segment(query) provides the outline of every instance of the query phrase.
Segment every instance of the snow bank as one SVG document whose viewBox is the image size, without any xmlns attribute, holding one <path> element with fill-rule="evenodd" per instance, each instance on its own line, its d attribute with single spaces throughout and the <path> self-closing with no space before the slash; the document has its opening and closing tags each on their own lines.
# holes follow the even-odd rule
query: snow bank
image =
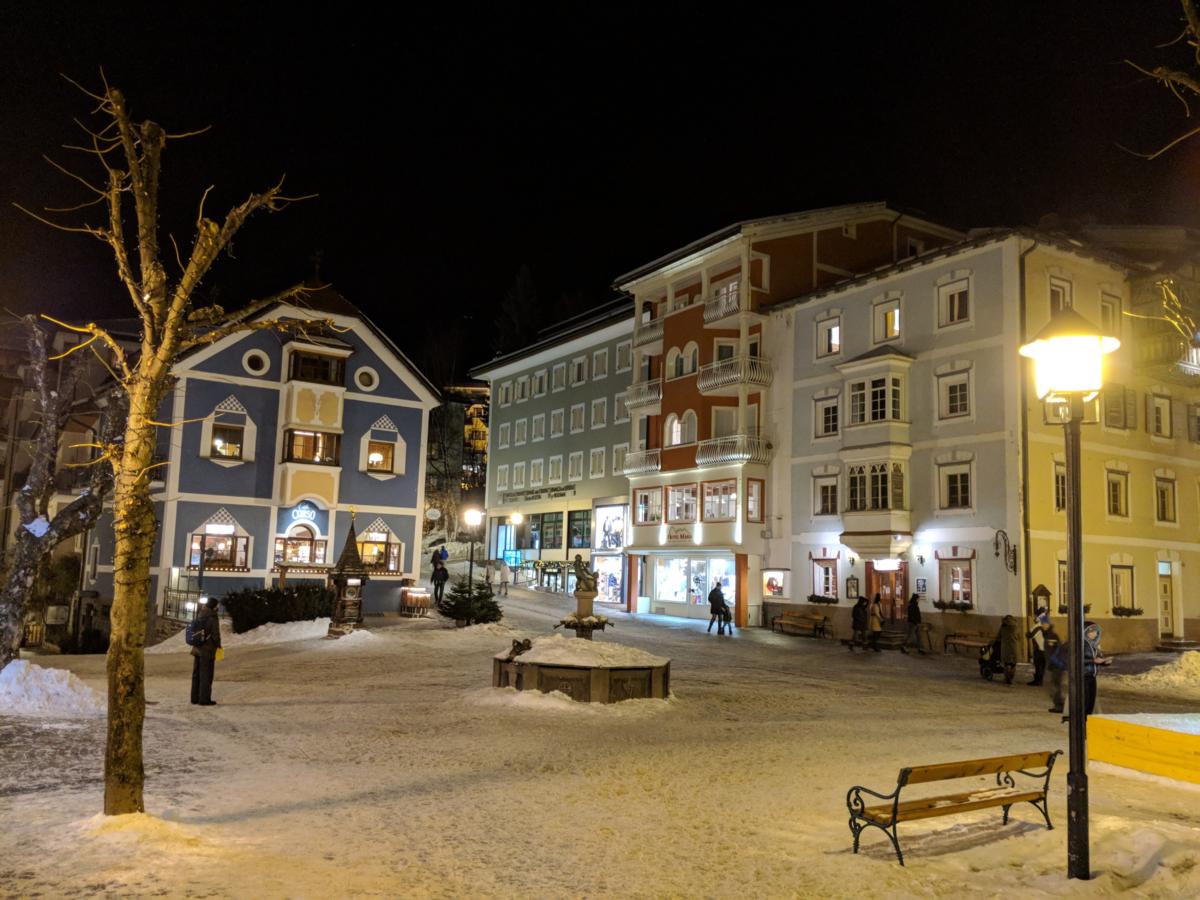
<svg viewBox="0 0 1200 900">
<path fill-rule="evenodd" d="M 1200 714 L 1162 714 L 1141 713 L 1137 714 L 1108 714 L 1098 717 L 1116 721 L 1193 735 L 1200 735 Z"/>
<path fill-rule="evenodd" d="M 269 645 L 324 637 L 328 632 L 330 618 L 326 617 L 308 621 L 301 621 L 285 623 L 269 623 L 241 634 L 234 634 L 226 621 L 222 619 L 221 628 L 222 646 L 227 649 L 250 646 Z M 160 654 L 186 652 L 190 650 L 186 642 L 184 631 L 181 631 L 162 642 L 146 649 L 147 654 Z"/>
<path fill-rule="evenodd" d="M 369 630 L 358 629 L 335 640 L 331 640 L 318 646 L 325 648 L 339 648 L 363 646 L 371 644 L 379 640 L 379 636 Z"/>
<path fill-rule="evenodd" d="M 562 692 L 519 691 L 511 687 L 499 688 L 486 688 L 469 692 L 465 699 L 470 704 L 487 708 L 503 708 L 578 715 L 602 715 L 607 718 L 638 718 L 667 711 L 671 708 L 674 699 L 639 699 L 627 700 L 617 703 L 591 703 L 575 701 Z"/>
<path fill-rule="evenodd" d="M 469 636 L 477 636 L 481 635 L 502 637 L 509 638 L 516 636 L 518 632 L 508 626 L 498 623 L 484 623 L 462 628 L 454 628 L 453 633 Z"/>
<path fill-rule="evenodd" d="M 101 813 L 77 823 L 78 830 L 84 838 L 102 838 L 113 837 L 132 838 L 135 844 L 165 850 L 199 849 L 205 842 L 183 825 L 142 813 L 108 816 Z"/>
<path fill-rule="evenodd" d="M 611 642 L 593 641 L 577 638 L 567 638 L 559 634 L 534 639 L 532 648 L 519 656 L 518 661 L 550 665 L 568 665 L 598 667 L 638 667 L 667 665 L 669 659 L 656 656 L 638 649 Z M 496 658 L 507 659 L 509 650 L 496 654 Z"/>
<path fill-rule="evenodd" d="M 1169 663 L 1156 667 L 1138 675 L 1114 676 L 1113 681 L 1121 687 L 1159 689 L 1163 688 L 1186 689 L 1200 693 L 1200 651 L 1190 651 L 1183 654 L 1177 659 Z"/>
<path fill-rule="evenodd" d="M 80 717 L 101 716 L 106 713 L 106 700 L 66 669 L 43 668 L 24 660 L 14 660 L 0 672 L 0 715 L 60 717 Z"/>
<path fill-rule="evenodd" d="M 1108 763 L 1089 760 L 1088 771 L 1104 773 L 1169 788 L 1174 791 L 1184 790 L 1200 793 L 1200 784 L 1184 781 Z"/>
</svg>

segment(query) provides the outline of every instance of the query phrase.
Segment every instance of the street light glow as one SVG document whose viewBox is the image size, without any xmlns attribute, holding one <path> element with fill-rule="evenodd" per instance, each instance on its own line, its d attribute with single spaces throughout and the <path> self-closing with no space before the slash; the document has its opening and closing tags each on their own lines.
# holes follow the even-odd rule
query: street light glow
<svg viewBox="0 0 1200 900">
<path fill-rule="evenodd" d="M 515 525 L 519 525 L 523 523 L 524 518 L 523 513 L 517 512 L 510 515 L 510 522 Z"/>
<path fill-rule="evenodd" d="M 1039 332 L 1032 341 L 1020 347 L 1019 354 L 1034 360 L 1036 394 L 1041 400 L 1055 399 L 1068 394 L 1081 394 L 1087 400 L 1099 392 L 1103 384 L 1102 358 L 1120 347 L 1120 341 L 1116 337 L 1102 334 L 1084 318 L 1068 308 L 1055 314 L 1048 325 Z"/>
<path fill-rule="evenodd" d="M 471 508 L 464 511 L 464 522 L 470 527 L 476 527 L 481 524 L 483 517 L 483 513 L 479 509 Z"/>
</svg>

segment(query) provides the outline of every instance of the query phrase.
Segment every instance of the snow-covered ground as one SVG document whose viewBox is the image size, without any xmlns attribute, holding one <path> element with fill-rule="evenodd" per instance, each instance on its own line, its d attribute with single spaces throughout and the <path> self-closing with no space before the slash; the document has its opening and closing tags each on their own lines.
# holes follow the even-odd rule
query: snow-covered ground
<svg viewBox="0 0 1200 900">
<path fill-rule="evenodd" d="M 890 791 L 901 766 L 1067 746 L 1065 728 L 1039 688 L 984 682 L 971 658 L 849 653 L 836 643 L 747 630 L 732 639 L 704 633 L 704 621 L 639 621 L 615 613 L 613 630 L 595 636 L 671 659 L 672 699 L 600 707 L 488 688 L 492 657 L 517 638 L 545 635 L 571 606 L 565 598 L 512 591 L 504 624 L 457 630 L 438 620 L 374 620 L 371 632 L 338 642 L 314 637 L 229 647 L 217 670 L 214 708 L 188 704 L 191 657 L 174 651 L 147 656 L 147 816 L 101 818 L 103 719 L 0 718 L 0 896 L 142 895 L 240 897 L 752 897 L 1133 895 L 1167 897 L 1200 896 L 1200 792 L 1096 765 L 1090 779 L 1093 882 L 1066 882 L 1065 760 L 1052 779 L 1050 809 L 1057 828 L 1047 832 L 1034 809 L 1016 807 L 1007 827 L 998 809 L 900 826 L 907 867 L 897 866 L 885 839 L 868 830 L 859 856 L 851 855 L 844 796 L 852 784 Z M 1107 713 L 1200 713 L 1200 705 L 1186 686 L 1128 685 L 1105 673 L 1099 705 Z M 66 668 L 103 696 L 104 657 L 39 657 L 39 666 Z"/>
</svg>

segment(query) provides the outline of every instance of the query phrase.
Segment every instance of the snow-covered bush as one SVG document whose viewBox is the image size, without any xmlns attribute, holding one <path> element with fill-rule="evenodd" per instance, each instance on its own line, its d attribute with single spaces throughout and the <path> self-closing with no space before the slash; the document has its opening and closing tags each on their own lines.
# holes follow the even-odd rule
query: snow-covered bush
<svg viewBox="0 0 1200 900">
<path fill-rule="evenodd" d="M 282 623 L 328 617 L 332 615 L 335 598 L 333 591 L 320 584 L 301 584 L 282 588 L 245 589 L 227 594 L 222 599 L 222 605 L 230 617 L 234 632 L 239 634 L 269 623 Z"/>
</svg>

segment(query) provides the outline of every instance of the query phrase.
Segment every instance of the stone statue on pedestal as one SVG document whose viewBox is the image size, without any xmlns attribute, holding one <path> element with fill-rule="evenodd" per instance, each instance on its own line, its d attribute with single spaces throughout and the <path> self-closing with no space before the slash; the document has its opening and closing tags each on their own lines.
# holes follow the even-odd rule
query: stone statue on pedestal
<svg viewBox="0 0 1200 900">
<path fill-rule="evenodd" d="M 589 570 L 588 566 L 584 563 L 580 554 L 576 554 L 573 565 L 576 579 L 576 586 L 575 591 L 577 595 L 580 593 L 590 593 L 595 596 L 596 590 L 596 572 Z"/>
</svg>

